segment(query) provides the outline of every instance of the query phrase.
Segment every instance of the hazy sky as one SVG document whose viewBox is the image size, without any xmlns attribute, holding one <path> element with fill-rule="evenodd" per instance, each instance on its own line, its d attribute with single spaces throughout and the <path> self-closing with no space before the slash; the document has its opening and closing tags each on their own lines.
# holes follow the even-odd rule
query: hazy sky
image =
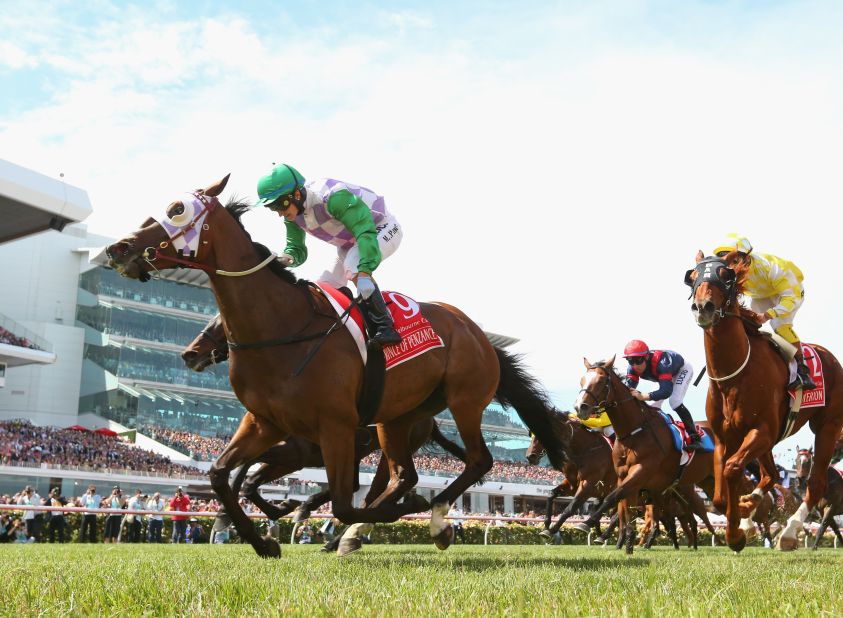
<svg viewBox="0 0 843 618">
<path fill-rule="evenodd" d="M 840 163 L 843 139 L 843 4 L 836 2 L 405 2 L 377 3 L 287 2 L 0 3 L 0 157 L 53 176 L 63 172 L 68 181 L 89 191 L 94 208 L 88 227 L 98 233 L 122 236 L 183 192 L 232 173 L 229 192 L 253 198 L 257 179 L 276 162 L 288 162 L 310 178 L 329 175 L 381 192 L 405 229 L 402 247 L 376 272 L 382 287 L 404 291 L 419 300 L 443 300 L 459 306 L 486 328 L 522 339 L 516 347 L 562 407 L 571 405 L 583 371 L 582 356 L 597 359 L 619 351 L 630 337 L 679 351 L 699 369 L 704 363 L 701 332 L 691 319 L 683 275 L 698 248 L 709 251 L 726 232 L 744 232 L 759 250 L 787 256 L 805 271 L 806 299 L 795 326 L 805 340 L 820 342 L 843 355 L 843 337 L 834 322 L 842 275 L 833 260 L 840 232 L 833 215 L 841 201 Z M 284 225 L 266 211 L 243 217 L 254 238 L 280 250 Z M 330 263 L 333 249 L 310 239 L 311 258 L 297 273 L 313 279 Z M 686 399 L 695 418 L 703 419 L 705 380 Z"/>
</svg>

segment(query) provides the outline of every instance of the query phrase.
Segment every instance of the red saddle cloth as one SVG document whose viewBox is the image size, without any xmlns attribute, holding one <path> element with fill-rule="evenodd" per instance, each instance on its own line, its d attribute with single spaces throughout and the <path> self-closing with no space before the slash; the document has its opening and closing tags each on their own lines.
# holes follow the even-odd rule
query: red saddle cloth
<svg viewBox="0 0 843 618">
<path fill-rule="evenodd" d="M 691 441 L 687 431 L 682 421 L 673 420 L 673 424 L 679 429 L 682 439 L 684 445 L 688 445 Z M 702 441 L 706 438 L 707 434 L 706 430 L 698 424 L 695 424 L 696 430 Z"/>
<path fill-rule="evenodd" d="M 814 347 L 810 344 L 802 344 L 803 353 L 809 373 L 817 388 L 812 390 L 803 390 L 800 409 L 824 406 L 826 405 L 826 396 L 822 361 Z M 791 390 L 789 393 L 791 397 L 795 397 L 795 392 Z"/>
<path fill-rule="evenodd" d="M 383 347 L 387 370 L 433 349 L 444 347 L 444 343 L 422 312 L 419 303 L 400 292 L 382 291 L 382 296 L 391 314 L 396 329 L 403 338 L 402 343 Z M 366 356 L 363 315 L 356 307 L 350 314 L 351 319 L 344 322 L 357 343 L 365 363 Z M 346 295 L 324 282 L 316 282 L 325 294 L 339 316 L 349 307 L 350 301 Z"/>
</svg>

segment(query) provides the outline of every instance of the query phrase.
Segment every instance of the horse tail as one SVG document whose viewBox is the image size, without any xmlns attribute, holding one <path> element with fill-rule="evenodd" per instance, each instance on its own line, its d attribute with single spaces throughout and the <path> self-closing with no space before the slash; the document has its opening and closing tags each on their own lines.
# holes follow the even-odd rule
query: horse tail
<svg viewBox="0 0 843 618">
<path fill-rule="evenodd" d="M 466 462 L 466 454 L 464 449 L 460 446 L 443 435 L 440 430 L 438 423 L 434 423 L 431 433 L 430 440 L 437 444 L 450 454 L 464 462 Z"/>
<path fill-rule="evenodd" d="M 505 408 L 513 407 L 528 428 L 544 447 L 550 461 L 554 468 L 561 470 L 567 459 L 563 446 L 553 430 L 552 419 L 555 409 L 537 380 L 526 372 L 520 356 L 513 355 L 501 349 L 495 348 L 500 364 L 500 380 L 494 399 Z"/>
</svg>

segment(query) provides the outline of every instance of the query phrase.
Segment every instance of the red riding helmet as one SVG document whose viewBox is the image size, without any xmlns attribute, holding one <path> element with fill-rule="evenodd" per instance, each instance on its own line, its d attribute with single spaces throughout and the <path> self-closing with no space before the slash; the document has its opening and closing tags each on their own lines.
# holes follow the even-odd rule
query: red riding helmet
<svg viewBox="0 0 843 618">
<path fill-rule="evenodd" d="M 626 344 L 623 354 L 625 358 L 636 357 L 643 357 L 649 354 L 650 351 L 647 344 L 640 340 L 631 340 Z"/>
</svg>

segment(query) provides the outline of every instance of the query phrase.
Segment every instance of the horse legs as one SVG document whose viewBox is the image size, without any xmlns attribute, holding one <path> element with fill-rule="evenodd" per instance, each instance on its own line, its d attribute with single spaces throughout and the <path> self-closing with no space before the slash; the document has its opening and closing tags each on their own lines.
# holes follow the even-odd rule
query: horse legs
<svg viewBox="0 0 843 618">
<path fill-rule="evenodd" d="M 547 530 L 550 536 L 557 533 L 560 529 L 562 524 L 576 512 L 586 501 L 593 493 L 593 489 L 591 485 L 587 480 L 583 480 L 579 485 L 572 501 L 568 504 L 552 527 Z"/>
<path fill-rule="evenodd" d="M 250 543 L 261 557 L 280 557 L 280 547 L 274 539 L 260 537 L 254 525 L 240 507 L 236 494 L 229 485 L 230 473 L 232 469 L 254 460 L 272 445 L 280 441 L 284 436 L 283 432 L 263 419 L 247 411 L 236 432 L 217 460 L 212 465 L 209 472 L 211 485 L 231 518 L 240 537 Z"/>
<path fill-rule="evenodd" d="M 725 463 L 725 444 L 718 440 L 713 453 L 713 458 L 714 488 L 712 498 L 712 502 L 715 508 L 721 513 L 725 515 L 727 503 L 727 487 L 723 476 L 723 472 Z"/>
<path fill-rule="evenodd" d="M 816 432 L 814 456 L 807 487 L 802 503 L 794 514 L 787 520 L 787 524 L 778 539 L 777 549 L 785 551 L 796 549 L 798 545 L 797 534 L 802 527 L 810 512 L 824 496 L 827 488 L 828 476 L 828 466 L 832 456 L 840 430 L 840 425 L 835 428 L 823 427 L 821 431 Z"/>
<path fill-rule="evenodd" d="M 214 533 L 222 531 L 232 525 L 232 519 L 227 513 L 225 507 L 223 506 L 217 511 L 212 529 Z M 230 485 L 236 497 L 240 493 L 240 489 L 248 473 L 248 471 L 253 462 L 240 466 L 234 480 Z"/>
<path fill-rule="evenodd" d="M 470 401 L 458 396 L 448 398 L 448 405 L 457 424 L 457 428 L 465 446 L 466 456 L 466 465 L 461 474 L 433 499 L 431 507 L 430 533 L 438 549 L 447 549 L 453 540 L 453 527 L 444 520 L 452 503 L 470 487 L 479 481 L 493 467 L 493 458 L 486 445 L 481 432 L 481 420 L 485 405 L 480 405 L 475 396 Z"/>
<path fill-rule="evenodd" d="M 336 539 L 335 549 L 339 549 L 339 544 L 342 543 L 343 547 L 341 555 L 346 555 L 351 552 L 359 550 L 362 546 L 361 536 L 369 534 L 373 527 L 373 523 L 357 523 L 348 527 L 341 536 Z M 365 508 L 374 502 L 377 497 L 383 494 L 387 487 L 390 476 L 389 468 L 387 464 L 387 459 L 382 453 L 379 462 L 369 490 L 361 503 L 361 508 Z"/>
<path fill-rule="evenodd" d="M 836 522 L 834 515 L 829 518 L 829 524 L 837 538 L 842 548 L 843 546 L 843 534 L 841 534 L 841 531 Z"/>
<path fill-rule="evenodd" d="M 619 515 L 617 509 L 612 516 L 608 525 L 606 529 L 602 532 L 598 538 L 598 541 L 603 543 L 607 542 L 608 538 L 614 530 L 618 525 Z"/>
</svg>

